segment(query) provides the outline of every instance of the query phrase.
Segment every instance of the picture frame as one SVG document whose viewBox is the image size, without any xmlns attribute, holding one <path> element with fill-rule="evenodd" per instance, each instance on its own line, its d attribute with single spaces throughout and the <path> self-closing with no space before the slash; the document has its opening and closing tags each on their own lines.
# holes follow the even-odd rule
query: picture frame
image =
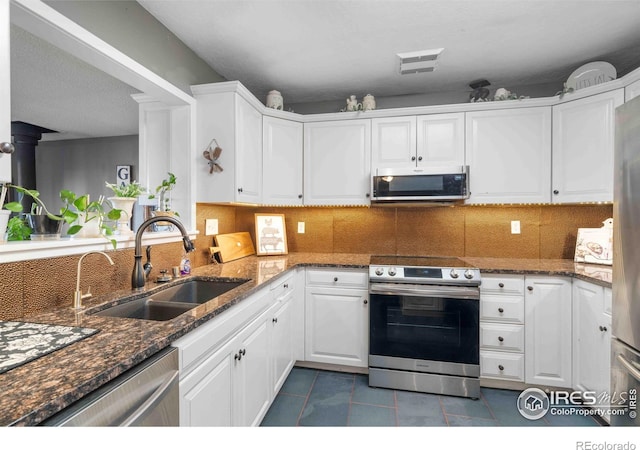
<svg viewBox="0 0 640 450">
<path fill-rule="evenodd" d="M 255 213 L 255 228 L 256 250 L 257 255 L 279 255 L 288 254 L 286 228 L 284 214 L 265 214 Z"/>
</svg>

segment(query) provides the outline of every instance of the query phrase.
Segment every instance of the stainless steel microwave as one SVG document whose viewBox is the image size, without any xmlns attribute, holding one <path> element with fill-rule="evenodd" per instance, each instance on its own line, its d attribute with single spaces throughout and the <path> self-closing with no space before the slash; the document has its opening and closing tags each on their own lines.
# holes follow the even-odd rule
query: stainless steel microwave
<svg viewBox="0 0 640 450">
<path fill-rule="evenodd" d="M 373 176 L 372 183 L 372 202 L 400 202 L 407 201 L 411 202 L 432 201 L 456 201 L 463 200 L 469 197 L 469 166 L 454 166 L 452 167 L 431 167 L 403 169 L 377 169 Z"/>
</svg>

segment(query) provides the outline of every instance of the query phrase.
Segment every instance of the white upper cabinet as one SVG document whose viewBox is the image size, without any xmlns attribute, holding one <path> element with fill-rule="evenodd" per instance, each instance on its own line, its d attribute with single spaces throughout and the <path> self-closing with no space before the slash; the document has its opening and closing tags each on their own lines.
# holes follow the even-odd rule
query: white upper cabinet
<svg viewBox="0 0 640 450">
<path fill-rule="evenodd" d="M 365 205 L 370 203 L 370 183 L 371 121 L 367 119 L 305 123 L 304 128 L 304 205 Z"/>
<path fill-rule="evenodd" d="M 11 107 L 10 94 L 11 90 L 10 85 L 10 30 L 9 1 L 4 1 L 0 3 L 0 40 L 0 89 L 3 93 L 3 100 L 0 104 L 0 143 L 5 142 L 11 143 Z M 11 182 L 11 154 L 0 153 L 0 182 Z"/>
<path fill-rule="evenodd" d="M 466 113 L 466 162 L 469 166 L 470 191 L 471 195 L 467 203 L 529 203 L 550 202 L 551 160 L 551 107 L 534 107 L 526 108 L 482 111 Z"/>
<path fill-rule="evenodd" d="M 640 80 L 638 80 L 634 82 L 625 87 L 625 102 L 627 102 L 634 98 L 638 96 L 640 96 Z"/>
<path fill-rule="evenodd" d="M 192 87 L 197 103 L 197 118 L 196 139 L 198 164 L 196 171 L 196 202 L 236 202 L 259 203 L 261 199 L 262 175 L 262 114 L 236 92 L 217 92 L 215 84 Z M 210 167 L 202 153 L 213 139 L 212 149 L 216 147 L 216 142 L 223 151 L 217 161 L 224 171 L 210 173 Z"/>
<path fill-rule="evenodd" d="M 273 205 L 302 205 L 303 199 L 303 127 L 302 123 L 266 116 L 263 119 L 263 167 L 262 171 L 263 177 L 262 200 L 264 204 Z"/>
<path fill-rule="evenodd" d="M 615 108 L 624 103 L 624 89 L 612 91 L 560 104 L 553 107 L 553 158 L 552 201 L 559 203 L 613 201 L 613 160 Z"/>
<path fill-rule="evenodd" d="M 372 119 L 372 170 L 375 174 L 376 169 L 445 166 L 464 165 L 464 113 L 453 113 L 451 114 L 440 114 Z"/>
</svg>

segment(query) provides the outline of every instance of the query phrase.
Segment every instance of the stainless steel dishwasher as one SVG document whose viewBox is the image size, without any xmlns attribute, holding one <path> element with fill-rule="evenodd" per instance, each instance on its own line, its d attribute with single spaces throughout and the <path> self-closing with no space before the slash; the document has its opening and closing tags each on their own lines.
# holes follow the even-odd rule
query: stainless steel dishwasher
<svg viewBox="0 0 640 450">
<path fill-rule="evenodd" d="M 178 350 L 173 348 L 168 348 L 151 357 L 44 422 L 43 426 L 179 426 L 179 393 Z"/>
</svg>

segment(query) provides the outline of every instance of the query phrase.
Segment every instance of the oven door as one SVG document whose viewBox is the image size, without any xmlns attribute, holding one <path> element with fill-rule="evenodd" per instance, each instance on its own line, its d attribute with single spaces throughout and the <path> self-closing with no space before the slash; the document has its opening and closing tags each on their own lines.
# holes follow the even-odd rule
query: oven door
<svg viewBox="0 0 640 450">
<path fill-rule="evenodd" d="M 370 283 L 370 366 L 440 373 L 465 374 L 478 371 L 479 363 L 479 287 L 434 286 L 382 283 Z"/>
</svg>

